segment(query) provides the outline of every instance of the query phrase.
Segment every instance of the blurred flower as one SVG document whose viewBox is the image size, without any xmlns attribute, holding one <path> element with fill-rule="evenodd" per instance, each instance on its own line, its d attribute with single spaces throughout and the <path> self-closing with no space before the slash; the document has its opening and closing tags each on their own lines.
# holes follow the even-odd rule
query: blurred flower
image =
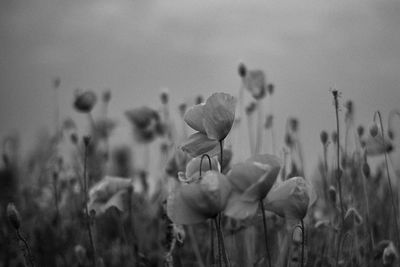
<svg viewBox="0 0 400 267">
<path fill-rule="evenodd" d="M 89 211 L 94 210 L 97 215 L 104 213 L 107 209 L 111 207 L 115 207 L 121 211 L 124 211 L 124 196 L 132 186 L 132 180 L 124 178 L 107 176 L 92 187 L 89 192 L 89 200 L 88 207 Z"/>
<path fill-rule="evenodd" d="M 268 84 L 267 90 L 270 95 L 272 95 L 274 92 L 275 88 L 274 84 Z"/>
<path fill-rule="evenodd" d="M 327 132 L 325 131 L 321 131 L 320 135 L 320 139 L 323 145 L 326 145 L 328 141 L 328 139 L 329 137 Z"/>
<path fill-rule="evenodd" d="M 387 266 L 392 266 L 398 257 L 398 254 L 393 242 L 390 242 L 388 246 L 383 250 L 382 260 L 384 265 Z"/>
<path fill-rule="evenodd" d="M 381 134 L 377 133 L 374 138 L 372 135 L 365 137 L 362 141 L 365 151 L 368 156 L 372 156 L 383 155 L 386 151 L 386 153 L 390 153 L 393 149 L 394 148 L 391 141 L 388 139 L 384 140 Z"/>
<path fill-rule="evenodd" d="M 167 213 L 169 217 L 174 223 L 187 225 L 199 223 L 205 221 L 210 218 L 215 218 L 220 212 L 224 210 L 231 190 L 230 184 L 224 175 L 216 171 L 207 171 L 203 177 L 199 181 L 188 184 L 181 184 L 169 196 L 167 202 Z"/>
<path fill-rule="evenodd" d="M 20 215 L 18 211 L 13 203 L 8 203 L 7 208 L 7 217 L 10 223 L 13 227 L 15 230 L 19 230 L 20 226 L 20 224 L 21 220 Z"/>
<path fill-rule="evenodd" d="M 103 92 L 102 97 L 103 102 L 108 103 L 111 99 L 111 93 L 110 89 L 107 89 Z"/>
<path fill-rule="evenodd" d="M 241 78 L 245 78 L 247 71 L 247 69 L 245 65 L 243 64 L 245 63 L 240 63 L 238 67 L 238 73 Z"/>
<path fill-rule="evenodd" d="M 102 118 L 97 120 L 96 119 L 95 125 L 95 129 L 94 129 L 101 138 L 108 138 L 114 129 L 116 125 L 115 121 L 111 120 L 113 119 L 106 118 Z"/>
<path fill-rule="evenodd" d="M 269 114 L 266 118 L 265 124 L 265 128 L 268 129 L 272 128 L 273 124 L 273 118 L 274 118 L 272 114 Z"/>
<path fill-rule="evenodd" d="M 86 113 L 90 113 L 97 101 L 97 97 L 95 93 L 94 92 L 90 90 L 82 91 L 78 89 L 78 90 L 75 91 L 75 99 L 73 104 L 75 108 L 78 112 Z"/>
<path fill-rule="evenodd" d="M 267 88 L 265 75 L 263 71 L 261 70 L 251 70 L 246 72 L 246 75 L 243 80 L 244 86 L 252 95 L 255 99 L 259 99 L 263 98 L 266 94 L 266 90 Z"/>
<path fill-rule="evenodd" d="M 164 88 L 161 90 L 160 97 L 161 103 L 165 105 L 166 104 L 169 102 L 169 92 L 168 88 Z"/>
<path fill-rule="evenodd" d="M 198 132 L 191 135 L 187 141 L 181 146 L 182 150 L 194 157 L 207 153 L 216 153 L 218 148 L 218 144 L 224 140 L 230 131 L 234 122 L 235 112 L 235 106 L 236 102 L 234 97 L 228 94 L 222 93 L 215 93 L 208 98 L 205 103 L 196 105 L 187 110 L 184 116 L 185 122 L 192 128 Z"/>
<path fill-rule="evenodd" d="M 136 108 L 125 112 L 125 114 L 128 119 L 132 124 L 134 128 L 134 133 L 137 140 L 141 142 L 149 142 L 153 141 L 156 136 L 163 135 L 165 128 L 161 121 L 160 117 L 158 112 L 148 107 L 142 107 L 140 108 Z"/>
<path fill-rule="evenodd" d="M 361 125 L 360 124 L 357 128 L 357 133 L 359 137 L 362 137 L 364 133 L 364 127 Z"/>
<path fill-rule="evenodd" d="M 55 89 L 59 88 L 60 84 L 61 84 L 61 80 L 60 77 L 55 77 L 53 80 L 53 86 Z"/>
<path fill-rule="evenodd" d="M 186 182 L 190 183 L 198 180 L 201 178 L 200 174 L 200 170 L 201 168 L 201 173 L 204 174 L 208 171 L 210 170 L 210 164 L 207 158 L 203 158 L 203 161 L 199 156 L 198 158 L 194 158 L 188 162 L 185 173 L 179 172 L 178 175 L 181 182 Z M 213 158 L 210 159 L 211 163 L 211 170 L 217 171 L 219 172 L 220 171 L 220 167 L 219 163 L 217 159 L 213 157 Z M 200 165 L 201 162 L 201 167 Z"/>
<path fill-rule="evenodd" d="M 306 215 L 309 207 L 315 200 L 315 195 L 312 188 L 311 184 L 302 177 L 294 177 L 285 181 L 278 185 L 269 192 L 265 201 L 265 209 L 274 212 L 280 216 L 292 219 L 302 220 Z"/>
<path fill-rule="evenodd" d="M 376 137 L 378 133 L 379 132 L 378 127 L 376 123 L 372 123 L 374 124 L 370 125 L 369 131 L 371 136 L 374 137 Z"/>
<path fill-rule="evenodd" d="M 280 159 L 275 156 L 267 154 L 262 155 L 256 155 L 251 157 L 244 162 L 233 165 L 231 171 L 227 174 L 228 180 L 232 186 L 232 193 L 229 199 L 225 213 L 227 216 L 242 220 L 249 218 L 255 215 L 259 204 L 259 201 L 265 198 L 267 194 L 275 182 L 281 167 Z"/>
</svg>

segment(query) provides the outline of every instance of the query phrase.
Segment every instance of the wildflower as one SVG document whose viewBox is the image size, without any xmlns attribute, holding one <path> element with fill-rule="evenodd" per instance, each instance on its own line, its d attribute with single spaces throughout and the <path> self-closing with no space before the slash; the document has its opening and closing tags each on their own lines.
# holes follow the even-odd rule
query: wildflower
<svg viewBox="0 0 400 267">
<path fill-rule="evenodd" d="M 211 218 L 215 218 L 221 211 L 225 209 L 231 188 L 226 176 L 216 171 L 211 170 L 206 172 L 204 176 L 198 181 L 188 184 L 181 184 L 169 196 L 167 202 L 167 213 L 169 217 L 174 223 L 188 225 L 199 223 Z"/>
<path fill-rule="evenodd" d="M 215 154 L 219 150 L 216 150 L 219 143 L 223 141 L 231 130 L 234 121 L 235 113 L 235 100 L 233 96 L 223 93 L 215 93 L 208 98 L 205 103 L 196 105 L 187 110 L 184 117 L 185 122 L 192 128 L 198 132 L 191 135 L 187 141 L 181 146 L 182 150 L 194 157 L 207 153 L 211 155 Z"/>
<path fill-rule="evenodd" d="M 392 266 L 398 257 L 398 254 L 393 242 L 390 242 L 388 246 L 385 248 L 383 252 L 382 259 L 384 266 Z"/>
<path fill-rule="evenodd" d="M 75 99 L 73 104 L 75 108 L 78 112 L 86 113 L 90 113 L 97 101 L 97 97 L 95 93 L 93 91 L 89 90 L 83 91 L 82 93 L 79 89 L 75 91 Z"/>
<path fill-rule="evenodd" d="M 133 124 L 135 137 L 139 142 L 149 142 L 153 141 L 155 137 L 164 133 L 164 126 L 161 122 L 160 116 L 159 116 L 158 112 L 148 107 L 143 107 L 134 109 L 124 112 L 128 120 Z"/>
<path fill-rule="evenodd" d="M 20 224 L 21 220 L 20 215 L 18 211 L 13 203 L 9 203 L 7 206 L 7 217 L 10 223 L 14 228 L 15 230 L 19 230 L 20 226 Z"/>
<path fill-rule="evenodd" d="M 265 204 L 266 210 L 274 212 L 280 216 L 292 219 L 302 220 L 306 215 L 308 208 L 315 200 L 315 196 L 310 183 L 306 181 L 303 177 L 293 177 L 283 182 L 277 186 L 269 192 L 266 198 Z"/>
<path fill-rule="evenodd" d="M 202 159 L 198 157 L 199 158 L 194 158 L 187 163 L 185 175 L 181 172 L 177 173 L 181 181 L 186 182 L 191 182 L 199 180 L 201 178 L 200 173 L 204 174 L 205 173 L 209 170 L 210 170 L 210 164 L 208 160 L 206 159 Z M 211 166 L 211 170 L 220 171 L 220 166 L 218 160 L 214 158 L 210 158 Z"/>
<path fill-rule="evenodd" d="M 362 141 L 364 145 L 365 151 L 368 156 L 373 156 L 382 155 L 386 152 L 388 153 L 392 151 L 393 147 L 392 142 L 388 139 L 384 139 L 380 133 L 375 133 L 377 134 L 373 137 L 371 132 L 371 136 L 369 136 L 365 137 Z"/>
<path fill-rule="evenodd" d="M 243 220 L 251 217 L 255 215 L 260 200 L 264 199 L 274 183 L 280 170 L 281 164 L 280 160 L 275 156 L 266 154 L 264 155 L 256 155 L 251 157 L 244 162 L 233 165 L 231 171 L 227 174 L 228 179 L 231 184 L 233 189 L 226 208 L 225 213 L 227 216 Z"/>
<path fill-rule="evenodd" d="M 246 76 L 244 77 L 243 82 L 245 87 L 252 95 L 255 99 L 262 99 L 266 94 L 266 90 L 267 88 L 265 75 L 263 71 L 259 70 L 252 70 L 246 72 Z"/>
<path fill-rule="evenodd" d="M 124 195 L 128 189 L 132 188 L 132 180 L 124 178 L 107 176 L 92 187 L 89 192 L 89 198 L 88 209 L 96 211 L 96 215 L 103 213 L 110 207 L 115 207 L 121 211 L 125 210 L 124 209 Z"/>
</svg>

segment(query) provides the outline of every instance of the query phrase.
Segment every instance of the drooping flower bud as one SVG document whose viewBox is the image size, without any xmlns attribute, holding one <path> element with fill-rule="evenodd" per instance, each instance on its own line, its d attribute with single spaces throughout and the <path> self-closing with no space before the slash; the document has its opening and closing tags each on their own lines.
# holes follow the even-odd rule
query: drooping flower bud
<svg viewBox="0 0 400 267">
<path fill-rule="evenodd" d="M 13 227 L 15 230 L 19 230 L 20 226 L 21 218 L 20 220 L 20 215 L 18 211 L 13 203 L 9 203 L 7 206 L 7 217 L 10 223 Z"/>
<path fill-rule="evenodd" d="M 79 90 L 75 91 L 75 99 L 73 104 L 75 108 L 78 112 L 86 113 L 90 113 L 97 101 L 97 97 L 95 93 L 93 91 L 89 90 L 81 92 L 82 91 Z"/>
</svg>

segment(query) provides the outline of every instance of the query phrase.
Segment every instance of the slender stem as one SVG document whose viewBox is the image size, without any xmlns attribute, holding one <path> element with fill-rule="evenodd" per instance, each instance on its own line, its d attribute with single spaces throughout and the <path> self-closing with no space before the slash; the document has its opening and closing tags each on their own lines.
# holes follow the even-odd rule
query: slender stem
<svg viewBox="0 0 400 267">
<path fill-rule="evenodd" d="M 85 142 L 84 163 L 84 178 L 83 176 L 84 184 L 84 193 L 85 203 L 84 205 L 85 209 L 85 213 L 86 225 L 89 237 L 90 244 L 92 252 L 92 263 L 94 267 L 98 266 L 97 265 L 96 256 L 96 252 L 92 233 L 91 226 L 90 218 L 87 203 L 88 205 L 88 191 L 87 170 L 87 162 L 88 154 L 87 156 L 89 141 Z"/>
<path fill-rule="evenodd" d="M 394 218 L 396 234 L 397 248 L 400 244 L 400 237 L 398 225 L 397 219 L 398 221 L 397 209 L 396 209 L 394 197 L 392 188 L 390 175 L 389 170 L 387 155 L 387 153 L 386 148 L 384 154 L 385 159 L 385 163 L 389 188 L 391 201 L 394 214 Z M 383 127 L 382 119 L 380 111 L 376 111 L 374 115 L 374 121 L 376 120 L 376 116 L 378 116 L 383 142 L 385 142 L 385 137 Z"/>
<path fill-rule="evenodd" d="M 217 218 L 215 218 L 214 221 L 217 234 L 218 246 L 218 259 L 219 267 L 222 267 L 222 263 L 221 248 L 221 242 L 219 232 L 219 223 Z"/>
<path fill-rule="evenodd" d="M 201 157 L 200 161 L 199 172 L 199 176 L 202 177 L 202 164 L 205 156 L 206 158 L 207 156 L 209 163 L 209 170 L 212 170 L 212 165 L 210 156 L 207 154 L 203 154 Z"/>
<path fill-rule="evenodd" d="M 205 265 L 203 262 L 199 248 L 197 240 L 192 227 L 190 226 L 189 225 L 188 230 L 191 241 L 192 247 L 194 251 L 199 267 L 205 267 Z"/>
<path fill-rule="evenodd" d="M 301 257 L 301 266 L 304 267 L 304 260 L 305 254 L 304 256 L 305 240 L 305 231 L 304 222 L 302 218 L 301 220 L 301 224 L 302 240 Z"/>
<path fill-rule="evenodd" d="M 338 92 L 339 91 L 335 90 L 331 93 L 333 93 L 336 119 L 337 145 L 337 162 L 336 179 L 338 184 L 341 215 L 341 220 L 342 222 L 338 239 L 337 248 L 336 258 L 335 262 L 336 262 L 335 266 L 338 266 L 339 262 L 339 256 L 340 246 L 343 228 L 344 222 L 344 211 L 342 195 L 341 177 L 340 162 L 340 135 L 339 120 L 339 116 L 338 111 L 339 113 L 338 100 Z"/>
<path fill-rule="evenodd" d="M 370 223 L 370 215 L 369 200 L 367 190 L 366 182 L 366 178 L 363 172 L 361 170 L 361 173 L 363 181 L 363 192 L 365 200 L 366 208 L 366 214 L 365 212 L 366 218 L 366 226 L 368 233 L 369 231 L 370 239 L 370 249 L 373 249 L 375 245 L 374 238 Z"/>
<path fill-rule="evenodd" d="M 268 266 L 270 267 L 272 266 L 271 262 L 271 258 L 269 250 L 267 234 L 267 229 L 266 220 L 265 211 L 264 207 L 263 200 L 260 200 L 260 209 L 261 207 L 263 221 L 264 233 L 265 242 L 266 254 L 268 258 Z"/>
<path fill-rule="evenodd" d="M 23 237 L 19 231 L 20 230 L 16 230 L 16 232 L 18 239 L 24 243 L 25 248 L 27 252 L 27 256 L 29 264 L 32 267 L 34 267 L 34 263 L 32 254 L 30 248 L 30 247 L 27 241 Z"/>
<path fill-rule="evenodd" d="M 263 120 L 262 122 L 263 117 L 263 113 L 261 100 L 257 100 L 257 122 L 256 137 L 255 154 L 259 154 L 262 146 L 262 138 Z"/>
</svg>

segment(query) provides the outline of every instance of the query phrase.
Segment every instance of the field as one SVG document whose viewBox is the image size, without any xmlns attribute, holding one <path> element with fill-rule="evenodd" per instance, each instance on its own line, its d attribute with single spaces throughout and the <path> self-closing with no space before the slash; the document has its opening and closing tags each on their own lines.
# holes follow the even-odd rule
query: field
<svg viewBox="0 0 400 267">
<path fill-rule="evenodd" d="M 321 129 L 320 138 L 314 144 L 322 152 L 311 176 L 305 173 L 307 159 L 299 132 L 308 133 L 296 117 L 287 117 L 285 135 L 276 135 L 274 112 L 265 100 L 274 98 L 275 85 L 266 83 L 264 72 L 260 70 L 249 70 L 243 63 L 237 68 L 241 84 L 238 95 L 216 92 L 207 96 L 193 96 L 193 102 L 172 106 L 168 91 L 161 91 L 157 110 L 144 105 L 124 112 L 125 119 L 132 125 L 132 137 L 140 147 L 143 167 L 137 167 L 131 153 L 138 147 L 110 146 L 109 139 L 114 133 L 117 124 L 107 116 L 107 107 L 112 100 L 112 91 L 106 91 L 100 95 L 88 90 L 77 91 L 71 102 L 77 116 L 87 117 L 90 133 L 81 136 L 73 119 L 62 119 L 52 134 L 44 135 L 29 154 L 19 157 L 18 140 L 13 134 L 3 140 L 0 186 L 0 266 L 270 266 L 398 266 L 400 189 L 398 165 L 391 159 L 398 142 L 394 125 L 400 113 L 393 109 L 385 119 L 378 110 L 371 115 L 370 125 L 362 126 L 354 119 L 354 102 L 345 100 L 335 88 L 325 92 L 331 96 L 331 110 L 337 120 L 331 122 L 334 133 Z M 92 109 L 99 105 L 104 112 L 99 116 L 93 116 Z M 241 152 L 245 146 L 252 152 L 250 158 L 243 158 Z M 61 80 L 53 80 L 53 89 L 58 90 Z M 179 116 L 170 115 L 178 109 Z M 278 147 L 282 139 L 285 146 Z M 156 178 L 149 173 L 158 173 Z"/>
</svg>

